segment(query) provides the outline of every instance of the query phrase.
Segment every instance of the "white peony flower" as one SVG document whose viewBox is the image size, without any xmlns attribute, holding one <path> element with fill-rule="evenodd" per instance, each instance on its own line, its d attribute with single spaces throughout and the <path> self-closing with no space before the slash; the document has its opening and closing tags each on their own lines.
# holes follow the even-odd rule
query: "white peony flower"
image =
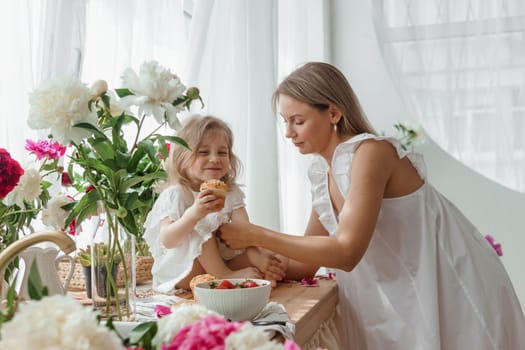
<svg viewBox="0 0 525 350">
<path fill-rule="evenodd" d="M 116 117 L 120 116 L 122 113 L 126 113 L 131 114 L 129 110 L 123 106 L 121 102 L 118 99 L 116 94 L 112 91 L 107 91 L 106 94 L 109 97 L 110 101 L 110 112 L 111 116 Z"/>
<path fill-rule="evenodd" d="M 161 318 L 157 322 L 158 330 L 152 342 L 153 344 L 157 345 L 170 342 L 177 333 L 184 327 L 211 315 L 220 316 L 219 314 L 200 305 L 196 304 L 185 304 L 173 309 L 172 313 Z"/>
<path fill-rule="evenodd" d="M 89 88 L 73 77 L 63 77 L 48 81 L 30 94 L 30 109 L 28 121 L 29 126 L 33 129 L 48 129 L 55 139 L 63 144 L 68 144 L 72 141 L 78 143 L 83 139 L 91 135 L 91 131 L 81 128 L 73 127 L 82 121 L 97 126 L 97 116 L 95 110 L 89 111 L 88 104 L 92 97 Z"/>
<path fill-rule="evenodd" d="M 138 76 L 132 68 L 127 68 L 123 73 L 122 80 L 124 86 L 134 93 L 134 95 L 125 96 L 120 100 L 125 106 L 136 105 L 139 107 L 139 114 L 152 115 L 160 125 L 166 120 L 171 128 L 176 129 L 180 129 L 180 122 L 177 115 L 184 107 L 179 105 L 173 107 L 172 102 L 182 96 L 186 88 L 177 76 L 171 73 L 171 71 L 161 66 L 155 61 L 151 61 L 142 63 Z"/>
<path fill-rule="evenodd" d="M 225 350 L 246 350 L 250 349 L 259 350 L 284 350 L 284 345 L 269 340 L 264 331 L 255 327 L 249 323 L 245 323 L 240 330 L 232 333 L 225 339 Z"/>
<path fill-rule="evenodd" d="M 73 200 L 63 194 L 58 194 L 48 201 L 47 205 L 42 211 L 42 222 L 47 226 L 52 227 L 56 229 L 61 229 L 64 227 L 66 218 L 70 214 L 65 210 L 60 207 L 72 202 Z"/>
<path fill-rule="evenodd" d="M 81 305 L 71 297 L 60 295 L 48 296 L 39 301 L 32 300 L 27 303 L 21 304 L 19 309 L 11 321 L 3 324 L 0 334 L 0 349 L 80 350 L 88 349 L 111 350 L 125 349 L 118 335 L 104 326 L 98 323 L 96 316 L 92 309 Z"/>
<path fill-rule="evenodd" d="M 92 96 L 100 96 L 104 94 L 108 89 L 108 85 L 106 81 L 104 80 L 96 80 L 92 85 L 90 89 Z"/>
<path fill-rule="evenodd" d="M 24 170 L 24 174 L 20 177 L 19 182 L 15 188 L 11 191 L 5 199 L 4 202 L 8 205 L 16 204 L 20 207 L 24 207 L 24 200 L 30 202 L 36 199 L 40 195 L 42 191 L 41 184 L 42 178 L 38 170 L 38 169 L 31 167 Z"/>
</svg>

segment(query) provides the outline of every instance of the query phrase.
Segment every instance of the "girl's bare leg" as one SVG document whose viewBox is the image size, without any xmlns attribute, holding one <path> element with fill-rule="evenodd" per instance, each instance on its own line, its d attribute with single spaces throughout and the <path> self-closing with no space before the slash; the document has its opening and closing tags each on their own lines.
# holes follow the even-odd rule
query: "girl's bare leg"
<svg viewBox="0 0 525 350">
<path fill-rule="evenodd" d="M 202 266 L 199 262 L 198 259 L 195 259 L 193 265 L 192 269 L 189 274 L 178 283 L 177 282 L 176 288 L 179 289 L 183 289 L 190 290 L 189 284 L 192 278 L 193 279 L 196 275 L 206 274 L 206 272 Z"/>
<path fill-rule="evenodd" d="M 226 264 L 220 255 L 217 244 L 216 239 L 210 239 L 202 245 L 202 250 L 201 254 L 197 259 L 204 270 L 209 274 L 213 275 L 218 278 L 262 278 L 262 273 L 256 267 L 252 266 L 247 267 L 235 270 L 230 269 Z"/>
</svg>

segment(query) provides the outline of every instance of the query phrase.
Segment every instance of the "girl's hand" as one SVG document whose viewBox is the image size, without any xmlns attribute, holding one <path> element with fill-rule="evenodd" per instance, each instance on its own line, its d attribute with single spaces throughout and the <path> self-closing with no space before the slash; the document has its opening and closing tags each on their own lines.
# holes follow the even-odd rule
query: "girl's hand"
<svg viewBox="0 0 525 350">
<path fill-rule="evenodd" d="M 283 279 L 286 274 L 288 260 L 284 259 L 269 251 L 263 250 L 259 248 L 255 247 L 247 247 L 247 253 L 250 260 L 264 275 L 265 279 L 278 281 Z"/>
<path fill-rule="evenodd" d="M 201 219 L 210 213 L 220 211 L 224 206 L 224 199 L 216 196 L 212 190 L 207 189 L 199 193 L 195 200 L 193 204 L 188 210 L 191 210 L 198 219 Z"/>
<path fill-rule="evenodd" d="M 225 242 L 227 246 L 233 249 L 240 249 L 255 245 L 250 242 L 250 235 L 253 233 L 249 232 L 253 225 L 248 222 L 236 222 L 234 223 L 228 223 L 222 224 L 219 228 L 219 237 Z"/>
</svg>

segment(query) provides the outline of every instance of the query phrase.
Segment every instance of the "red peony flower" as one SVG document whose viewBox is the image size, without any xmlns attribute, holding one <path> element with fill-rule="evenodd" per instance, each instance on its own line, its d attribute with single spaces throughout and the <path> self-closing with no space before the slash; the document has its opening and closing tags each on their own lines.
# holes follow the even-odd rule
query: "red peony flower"
<svg viewBox="0 0 525 350">
<path fill-rule="evenodd" d="M 68 187 L 72 186 L 72 182 L 68 172 L 62 172 L 61 177 L 61 182 L 62 186 L 67 187 Z"/>
<path fill-rule="evenodd" d="M 56 141 L 52 140 L 41 140 L 35 141 L 28 139 L 26 141 L 25 149 L 35 154 L 39 160 L 45 157 L 51 160 L 57 159 L 64 155 L 66 150 L 66 147 Z"/>
<path fill-rule="evenodd" d="M 20 178 L 24 173 L 23 169 L 17 161 L 12 158 L 7 150 L 0 148 L 0 198 L 3 198 L 9 194 L 18 183 Z"/>
<path fill-rule="evenodd" d="M 74 236 L 77 234 L 76 219 L 73 219 L 71 223 L 69 225 L 68 230 L 69 228 L 68 233 L 69 235 Z"/>
</svg>

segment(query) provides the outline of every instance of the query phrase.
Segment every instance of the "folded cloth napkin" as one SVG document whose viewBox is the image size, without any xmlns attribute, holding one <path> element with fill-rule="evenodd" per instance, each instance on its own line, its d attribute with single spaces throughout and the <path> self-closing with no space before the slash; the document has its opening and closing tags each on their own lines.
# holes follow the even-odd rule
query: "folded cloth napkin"
<svg viewBox="0 0 525 350">
<path fill-rule="evenodd" d="M 260 327 L 266 332 L 267 332 L 270 339 L 274 338 L 278 332 L 287 339 L 294 340 L 295 330 L 295 323 L 290 318 L 285 308 L 282 304 L 275 302 L 269 302 L 257 316 L 251 321 L 255 326 Z"/>
<path fill-rule="evenodd" d="M 156 294 L 150 296 L 136 299 L 135 308 L 135 320 L 139 322 L 155 321 L 157 318 L 155 307 L 158 305 L 163 305 L 169 307 L 179 302 L 187 300 L 173 295 L 160 294 Z"/>
</svg>

